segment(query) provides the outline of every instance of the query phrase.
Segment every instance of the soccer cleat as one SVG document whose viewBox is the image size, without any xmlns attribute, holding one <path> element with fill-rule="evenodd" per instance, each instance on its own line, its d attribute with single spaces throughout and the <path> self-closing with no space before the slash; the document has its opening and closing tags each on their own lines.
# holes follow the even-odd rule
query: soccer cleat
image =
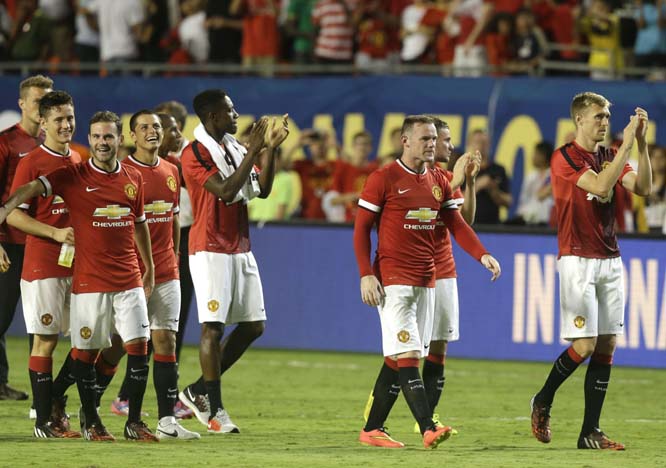
<svg viewBox="0 0 666 468">
<path fill-rule="evenodd" d="M 369 417 L 370 412 L 374 401 L 374 394 L 372 390 L 370 393 L 364 409 L 363 418 L 364 416 L 364 421 L 367 422 Z"/>
<path fill-rule="evenodd" d="M 124 433 L 125 439 L 143 442 L 159 442 L 159 439 L 154 435 L 143 421 L 133 422 L 128 421 L 125 426 Z"/>
<path fill-rule="evenodd" d="M 174 416 L 178 419 L 190 419 L 194 417 L 194 413 L 191 409 L 185 406 L 179 399 L 174 406 Z"/>
<path fill-rule="evenodd" d="M 114 414 L 120 416 L 128 416 L 129 410 L 129 400 L 121 400 L 118 396 L 111 402 L 110 411 Z M 149 414 L 142 410 L 140 416 L 145 417 L 149 416 Z"/>
<path fill-rule="evenodd" d="M 452 428 L 448 426 L 433 426 L 435 427 L 426 430 L 423 435 L 423 444 L 426 449 L 433 449 L 437 448 L 439 444 L 447 440 L 452 434 Z"/>
<path fill-rule="evenodd" d="M 531 406 L 531 422 L 532 432 L 536 439 L 544 443 L 548 443 L 551 441 L 550 414 L 551 406 L 539 403 L 535 400 L 536 394 L 531 400 L 530 404 Z"/>
<path fill-rule="evenodd" d="M 372 446 L 386 448 L 404 448 L 404 443 L 394 440 L 388 433 L 386 428 L 380 428 L 365 432 L 364 428 L 361 431 L 359 437 L 359 442 L 365 446 Z"/>
<path fill-rule="evenodd" d="M 215 416 L 209 420 L 207 425 L 209 433 L 240 433 L 238 426 L 236 426 L 230 418 L 226 410 L 219 408 Z"/>
<path fill-rule="evenodd" d="M 50 421 L 45 424 L 39 425 L 35 425 L 33 432 L 34 436 L 38 438 L 81 438 L 81 434 L 77 432 L 73 431 L 61 431 L 56 428 Z"/>
<path fill-rule="evenodd" d="M 210 415 L 210 404 L 207 395 L 200 395 L 192 392 L 190 386 L 189 386 L 179 393 L 179 400 L 192 411 L 199 421 L 206 426 L 208 426 Z"/>
<path fill-rule="evenodd" d="M 67 400 L 67 396 L 66 395 L 59 398 L 54 398 L 52 403 L 51 416 L 52 425 L 62 432 L 70 432 L 70 416 L 65 412 Z"/>
<path fill-rule="evenodd" d="M 27 400 L 29 397 L 27 393 L 13 388 L 6 383 L 2 383 L 0 386 L 0 400 L 11 400 L 20 401 Z"/>
<path fill-rule="evenodd" d="M 191 440 L 200 439 L 200 434 L 186 429 L 179 424 L 174 416 L 168 416 L 160 419 L 157 426 L 156 435 L 159 440 Z"/>
<path fill-rule="evenodd" d="M 435 413 L 432 418 L 433 421 L 437 427 L 441 427 L 445 426 L 441 423 L 440 419 L 439 414 Z M 414 427 L 413 432 L 419 434 L 420 434 L 420 427 L 417 421 L 414 425 Z M 458 431 L 457 430 L 452 428 L 451 431 L 451 435 L 457 435 Z"/>
<path fill-rule="evenodd" d="M 96 422 L 85 428 L 82 432 L 84 439 L 90 441 L 107 441 L 111 442 L 115 441 L 114 436 L 108 432 L 104 425 L 100 422 Z"/>
<path fill-rule="evenodd" d="M 579 437 L 577 445 L 578 450 L 579 449 L 615 450 L 620 451 L 625 450 L 625 446 L 621 443 L 610 440 L 600 429 L 596 428 L 593 432 L 586 436 Z"/>
</svg>

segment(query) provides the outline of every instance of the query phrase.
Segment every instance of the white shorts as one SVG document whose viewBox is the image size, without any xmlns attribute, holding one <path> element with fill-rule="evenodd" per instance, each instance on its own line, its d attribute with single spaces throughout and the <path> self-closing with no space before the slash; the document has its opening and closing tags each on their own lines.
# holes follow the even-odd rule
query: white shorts
<svg viewBox="0 0 666 468">
<path fill-rule="evenodd" d="M 435 296 L 435 288 L 431 288 L 399 285 L 392 285 L 384 288 L 385 294 L 384 302 L 378 308 L 381 323 L 383 351 L 384 356 L 393 356 L 412 351 L 418 351 L 421 357 L 426 356 L 432 334 Z"/>
<path fill-rule="evenodd" d="M 561 338 L 567 340 L 605 335 L 623 335 L 624 313 L 624 289 L 622 260 L 618 257 L 607 259 L 593 259 L 574 256 L 563 256 L 558 261 L 558 267 L 560 282 L 560 304 L 561 308 L 560 321 L 560 330 Z"/>
<path fill-rule="evenodd" d="M 180 281 L 176 279 L 157 284 L 156 285 L 147 303 L 147 307 L 151 330 L 166 330 L 177 331 L 180 312 L 181 300 Z"/>
<path fill-rule="evenodd" d="M 150 338 L 150 332 L 144 288 L 138 287 L 127 291 L 100 293 L 94 293 L 72 294 L 71 305 L 71 336 L 72 346 L 81 349 L 101 349 L 111 346 L 110 336 L 113 332 L 119 334 L 124 343 L 139 338 Z"/>
<path fill-rule="evenodd" d="M 39 280 L 28 281 L 21 279 L 20 284 L 23 312 L 27 333 L 41 335 L 57 335 L 61 332 L 65 334 L 69 334 L 70 309 L 71 277 L 63 277 L 61 278 L 47 278 Z"/>
<path fill-rule="evenodd" d="M 245 322 L 265 321 L 266 317 L 262 286 L 257 264 L 252 253 L 226 254 L 201 251 L 189 256 L 190 269 L 195 291 L 199 319 L 199 323 L 216 322 L 230 324 Z"/>
<path fill-rule="evenodd" d="M 457 284 L 457 278 L 445 278 L 436 281 L 435 294 L 434 320 L 433 324 L 432 341 L 457 341 L 459 338 L 459 306 Z"/>
</svg>

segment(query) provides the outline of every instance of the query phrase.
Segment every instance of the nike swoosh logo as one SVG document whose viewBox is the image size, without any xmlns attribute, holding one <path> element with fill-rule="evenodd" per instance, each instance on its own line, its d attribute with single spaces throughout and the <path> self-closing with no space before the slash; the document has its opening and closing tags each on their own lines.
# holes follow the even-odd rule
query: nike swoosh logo
<svg viewBox="0 0 666 468">
<path fill-rule="evenodd" d="M 86 192 L 92 192 L 100 189 L 98 188 L 92 187 L 92 188 L 87 186 L 86 188 Z"/>
<path fill-rule="evenodd" d="M 411 379 L 413 380 L 408 380 L 408 384 L 414 383 L 416 382 L 420 382 L 420 379 Z"/>
<path fill-rule="evenodd" d="M 398 190 L 398 194 L 403 194 L 409 191 L 410 190 L 412 189 L 410 188 L 406 189 L 403 190 L 399 189 Z"/>
<path fill-rule="evenodd" d="M 22 153 L 18 153 L 18 157 L 21 158 L 27 155 L 28 154 L 30 153 L 28 152 L 24 152 Z"/>
<path fill-rule="evenodd" d="M 146 328 L 150 325 L 145 324 L 147 325 L 142 324 L 142 326 L 141 324 L 142 328 Z"/>
<path fill-rule="evenodd" d="M 130 368 L 130 371 L 134 373 L 138 373 L 143 371 L 143 369 L 138 369 Z"/>
<path fill-rule="evenodd" d="M 165 430 L 158 429 L 159 432 L 163 434 L 177 439 L 178 435 L 177 431 L 169 432 L 163 431 Z"/>
</svg>

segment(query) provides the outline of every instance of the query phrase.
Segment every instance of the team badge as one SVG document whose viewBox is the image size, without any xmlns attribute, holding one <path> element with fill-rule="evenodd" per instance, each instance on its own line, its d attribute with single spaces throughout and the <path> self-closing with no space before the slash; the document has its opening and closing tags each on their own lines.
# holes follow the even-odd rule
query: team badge
<svg viewBox="0 0 666 468">
<path fill-rule="evenodd" d="M 214 313 L 219 309 L 219 302 L 216 300 L 210 300 L 207 305 L 207 306 L 209 310 L 210 311 Z"/>
<path fill-rule="evenodd" d="M 443 198 L 443 194 L 442 190 L 438 185 L 434 185 L 432 188 L 432 193 L 435 199 L 439 202 L 441 202 Z"/>
<path fill-rule="evenodd" d="M 84 339 L 86 340 L 90 338 L 92 334 L 92 330 L 88 327 L 85 327 L 85 326 L 80 329 L 80 336 Z"/>
<path fill-rule="evenodd" d="M 131 184 L 125 184 L 124 189 L 125 193 L 128 198 L 128 199 L 132 200 L 136 199 L 137 191 L 137 189 L 135 185 Z"/>
<path fill-rule="evenodd" d="M 582 316 L 576 316 L 574 320 L 574 324 L 576 327 L 577 328 L 582 329 L 584 326 L 586 321 L 584 317 Z"/>
<path fill-rule="evenodd" d="M 398 340 L 402 343 L 406 343 L 409 341 L 410 337 L 410 336 L 409 332 L 405 330 L 401 330 L 397 335 Z"/>
<path fill-rule="evenodd" d="M 45 313 L 47 314 L 43 314 L 40 318 L 41 323 L 45 326 L 49 326 L 52 324 L 53 320 L 53 316 L 51 314 Z"/>
<path fill-rule="evenodd" d="M 166 182 L 168 187 L 172 192 L 176 192 L 177 188 L 177 184 L 176 179 L 172 176 L 171 175 L 167 177 Z"/>
</svg>

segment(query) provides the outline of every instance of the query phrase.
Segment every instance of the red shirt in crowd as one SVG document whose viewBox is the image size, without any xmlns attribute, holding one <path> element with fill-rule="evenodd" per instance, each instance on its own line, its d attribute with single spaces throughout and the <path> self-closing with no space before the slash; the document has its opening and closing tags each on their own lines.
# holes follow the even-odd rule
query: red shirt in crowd
<svg viewBox="0 0 666 468">
<path fill-rule="evenodd" d="M 350 193 L 356 193 L 360 194 L 363 188 L 367 178 L 371 173 L 377 169 L 378 165 L 376 162 L 367 162 L 363 167 L 358 167 L 343 161 L 339 161 L 334 172 L 331 190 L 335 191 L 341 194 Z M 359 204 L 355 203 L 348 203 L 345 207 L 346 212 L 345 217 L 345 221 L 353 221 Z"/>
<path fill-rule="evenodd" d="M 336 165 L 336 161 L 326 161 L 322 164 L 317 164 L 309 160 L 301 160 L 293 162 L 293 170 L 299 174 L 302 186 L 301 212 L 300 217 L 307 219 L 327 219 L 322 207 L 322 198 L 325 193 L 331 189 L 333 179 L 333 175 Z"/>
</svg>

